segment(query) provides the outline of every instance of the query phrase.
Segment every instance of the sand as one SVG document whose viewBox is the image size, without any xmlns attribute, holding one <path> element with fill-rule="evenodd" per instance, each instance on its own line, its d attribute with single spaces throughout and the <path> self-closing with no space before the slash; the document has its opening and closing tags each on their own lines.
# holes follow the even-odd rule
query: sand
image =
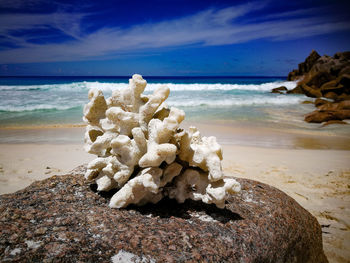
<svg viewBox="0 0 350 263">
<path fill-rule="evenodd" d="M 293 198 L 301 205 L 317 218 L 319 222 L 323 227 L 323 240 L 325 253 L 330 262 L 349 262 L 350 258 L 350 155 L 350 151 L 328 150 L 310 150 L 278 149 L 251 147 L 229 146 L 224 144 L 224 159 L 223 166 L 226 174 L 231 174 L 237 177 L 250 178 L 273 186 L 283 191 Z"/>
<path fill-rule="evenodd" d="M 323 227 L 324 250 L 330 262 L 349 262 L 350 256 L 350 154 L 348 138 L 296 132 L 283 133 L 279 131 L 262 128 L 258 129 L 247 129 L 240 127 L 229 127 L 225 125 L 211 125 L 203 123 L 196 124 L 205 135 L 215 135 L 223 146 L 224 154 L 223 169 L 227 175 L 249 178 L 275 186 L 289 195 L 315 216 Z M 0 194 L 13 192 L 27 186 L 35 180 L 41 180 L 57 174 L 64 174 L 81 164 L 89 162 L 95 157 L 84 152 L 82 140 L 83 128 L 67 128 L 44 128 L 10 129 L 0 129 Z"/>
</svg>

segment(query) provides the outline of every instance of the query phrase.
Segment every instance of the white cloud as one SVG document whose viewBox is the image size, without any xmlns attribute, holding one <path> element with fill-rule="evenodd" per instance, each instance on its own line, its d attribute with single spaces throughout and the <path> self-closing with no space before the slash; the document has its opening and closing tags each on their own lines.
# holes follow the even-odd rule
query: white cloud
<svg viewBox="0 0 350 263">
<path fill-rule="evenodd" d="M 330 33 L 350 29 L 349 23 L 336 21 L 330 16 L 317 16 L 317 9 L 298 10 L 280 15 L 271 15 L 253 20 L 244 16 L 264 7 L 261 5 L 246 4 L 222 9 L 208 9 L 192 15 L 165 21 L 135 25 L 128 28 L 106 27 L 84 35 L 81 30 L 81 21 L 87 14 L 75 14 L 61 13 L 38 15 L 24 15 L 14 16 L 6 15 L 0 17 L 0 34 L 21 47 L 0 51 L 0 62 L 5 63 L 16 63 L 62 61 L 70 61 L 101 58 L 120 53 L 129 53 L 138 50 L 190 45 L 225 45 L 245 42 L 263 38 L 274 41 L 285 40 Z M 13 36 L 12 31 L 39 28 L 51 28 L 59 30 L 74 39 L 63 43 L 41 44 L 30 44 L 24 39 Z"/>
</svg>

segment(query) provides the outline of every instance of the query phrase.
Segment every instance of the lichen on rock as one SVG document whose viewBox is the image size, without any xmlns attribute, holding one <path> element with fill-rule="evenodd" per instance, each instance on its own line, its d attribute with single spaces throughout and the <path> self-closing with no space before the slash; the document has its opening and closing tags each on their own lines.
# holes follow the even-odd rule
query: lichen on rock
<svg viewBox="0 0 350 263">
<path fill-rule="evenodd" d="M 164 102 L 168 98 L 170 91 L 168 87 L 162 86 L 154 90 L 152 95 L 143 95 L 147 82 L 139 75 L 135 74 L 129 81 L 129 88 L 114 90 L 111 97 L 106 100 L 101 90 L 91 89 L 88 96 L 90 101 L 84 107 L 84 120 L 87 124 L 85 135 L 85 151 L 97 155 L 97 158 L 90 162 L 85 176 L 87 180 L 96 182 L 98 191 L 118 190 L 112 197 L 109 205 L 113 208 L 119 208 L 126 207 L 131 204 L 142 205 L 148 203 L 156 203 L 164 197 L 174 198 L 181 203 L 188 199 L 199 200 L 209 204 L 214 203 L 218 208 L 223 208 L 228 195 L 240 191 L 240 185 L 235 179 L 227 177 L 223 174 L 221 166 L 222 150 L 215 137 L 202 137 L 199 131 L 193 126 L 188 132 L 178 128 L 185 117 L 185 112 L 174 107 L 168 108 Z"/>
</svg>

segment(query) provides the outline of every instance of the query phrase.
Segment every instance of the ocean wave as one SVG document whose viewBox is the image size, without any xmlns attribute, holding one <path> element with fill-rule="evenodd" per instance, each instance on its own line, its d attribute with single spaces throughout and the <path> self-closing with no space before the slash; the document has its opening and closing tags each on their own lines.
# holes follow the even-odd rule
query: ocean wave
<svg viewBox="0 0 350 263">
<path fill-rule="evenodd" d="M 272 96 L 246 97 L 227 99 L 217 100 L 213 100 L 198 98 L 193 99 L 171 98 L 167 101 L 168 106 L 182 107 L 186 107 L 190 108 L 195 107 L 203 107 L 220 108 L 234 106 L 248 106 L 271 105 L 280 105 L 278 106 L 298 104 L 305 100 L 305 96 L 294 96 L 292 95 L 288 96 L 281 95 L 277 96 Z M 76 109 L 82 109 L 84 103 L 79 103 L 78 101 L 70 104 L 61 104 L 57 105 L 43 104 L 44 103 L 33 105 L 0 105 L 0 112 L 20 112 L 43 111 L 62 111 Z"/>
<path fill-rule="evenodd" d="M 293 89 L 296 85 L 296 82 L 292 81 L 280 81 L 276 82 L 272 82 L 260 84 L 219 84 L 221 83 L 213 84 L 176 84 L 172 83 L 156 84 L 149 84 L 148 89 L 153 90 L 157 88 L 162 85 L 167 85 L 171 91 L 200 91 L 219 90 L 230 91 L 228 90 L 261 91 L 270 91 L 274 88 L 281 86 L 285 86 L 289 89 Z"/>
<path fill-rule="evenodd" d="M 273 97 L 269 97 L 265 96 L 257 98 L 246 98 L 234 99 L 212 100 L 204 100 L 200 99 L 188 100 L 171 100 L 167 101 L 169 106 L 182 107 L 196 107 L 201 106 L 221 108 L 221 107 L 238 106 L 248 106 L 271 105 L 280 105 L 278 106 L 298 104 L 305 100 L 306 97 L 302 96 L 285 96 L 281 96 Z"/>
<path fill-rule="evenodd" d="M 77 105 L 71 106 L 65 105 L 67 106 L 59 105 L 39 104 L 37 105 L 17 106 L 11 106 L 13 105 L 5 106 L 0 106 L 0 112 L 22 112 L 41 111 L 61 111 L 74 109 L 78 109 L 82 108 L 82 105 Z"/>
<path fill-rule="evenodd" d="M 195 83 L 189 84 L 167 83 L 149 83 L 146 88 L 146 91 L 152 91 L 161 86 L 165 85 L 169 87 L 171 91 L 198 91 L 221 90 L 230 91 L 228 90 L 263 91 L 270 91 L 274 88 L 281 86 L 285 86 L 289 89 L 293 89 L 296 85 L 296 82 L 292 81 L 277 81 L 275 82 L 271 82 L 259 84 L 220 84 L 222 83 L 211 84 Z M 97 88 L 105 92 L 111 92 L 114 90 L 121 89 L 126 87 L 129 85 L 126 83 L 115 83 L 91 82 L 77 82 L 66 84 L 56 84 L 34 85 L 30 85 L 24 86 L 20 85 L 16 86 L 4 85 L 0 86 L 0 91 L 4 91 L 11 90 L 15 91 L 38 90 L 73 91 L 86 91 L 92 88 Z"/>
<path fill-rule="evenodd" d="M 62 84 L 54 84 L 34 85 L 1 85 L 0 87 L 0 91 L 43 91 L 47 90 L 68 91 L 74 91 L 85 90 L 89 89 L 87 83 L 83 82 L 74 82 L 76 83 Z"/>
</svg>

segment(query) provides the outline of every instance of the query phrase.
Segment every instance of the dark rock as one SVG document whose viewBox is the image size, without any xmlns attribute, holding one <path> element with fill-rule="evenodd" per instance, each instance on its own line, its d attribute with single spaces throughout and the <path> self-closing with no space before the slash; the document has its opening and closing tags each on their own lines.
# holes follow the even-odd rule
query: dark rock
<svg viewBox="0 0 350 263">
<path fill-rule="evenodd" d="M 313 49 L 309 56 L 305 59 L 305 61 L 299 64 L 298 67 L 298 71 L 300 75 L 302 75 L 310 71 L 313 66 L 316 62 L 321 56 L 314 50 Z"/>
<path fill-rule="evenodd" d="M 342 68 L 342 64 L 337 60 L 336 60 L 329 56 L 325 55 L 318 59 L 317 64 L 316 62 L 308 73 L 314 74 L 318 72 L 320 72 L 327 73 L 336 77 L 339 72 Z"/>
<path fill-rule="evenodd" d="M 310 113 L 305 116 L 305 121 L 309 122 L 318 123 L 327 122 L 326 126 L 327 125 L 335 123 L 341 123 L 339 122 L 345 119 L 350 119 L 350 100 L 346 100 L 336 103 L 325 102 L 324 100 L 318 99 L 315 102 L 315 104 L 318 108 L 318 110 L 313 111 L 315 112 Z"/>
<path fill-rule="evenodd" d="M 305 84 L 301 84 L 301 89 L 305 95 L 309 97 L 318 98 L 322 96 L 322 92 L 321 94 L 320 90 L 312 88 Z"/>
<path fill-rule="evenodd" d="M 317 98 L 314 103 L 316 107 L 317 107 L 321 106 L 325 104 L 329 104 L 330 102 L 330 101 L 323 99 Z"/>
<path fill-rule="evenodd" d="M 287 94 L 304 94 L 304 92 L 301 87 L 300 85 L 295 88 L 291 90 L 289 90 L 288 89 Z"/>
<path fill-rule="evenodd" d="M 299 78 L 300 76 L 299 71 L 296 69 L 294 70 L 288 74 L 287 80 L 289 81 L 293 81 Z"/>
<path fill-rule="evenodd" d="M 284 86 L 282 86 L 272 89 L 271 93 L 275 93 L 284 94 L 287 90 L 288 89 Z"/>
<path fill-rule="evenodd" d="M 290 91 L 287 91 L 288 94 L 304 94 L 307 96 L 317 98 L 324 97 L 332 100 L 338 103 L 350 99 L 350 52 L 338 52 L 332 57 L 325 55 L 321 57 L 314 50 L 303 63 L 299 64 L 299 68 L 289 73 L 288 80 L 300 79 L 298 80 L 297 87 Z M 339 104 L 325 103 L 325 104 L 320 101 L 316 101 L 315 104 L 319 109 L 305 116 L 305 121 L 310 122 L 327 122 L 331 120 L 339 120 L 350 119 L 346 108 L 339 109 Z"/>
<path fill-rule="evenodd" d="M 339 83 L 345 87 L 346 88 L 350 90 L 350 74 L 345 74 L 339 77 Z"/>
<path fill-rule="evenodd" d="M 327 103 L 322 105 L 321 105 L 317 108 L 321 111 L 335 111 L 339 110 L 338 105 L 340 104 L 336 103 Z"/>
<path fill-rule="evenodd" d="M 326 122 L 321 126 L 323 127 L 333 124 L 342 124 L 340 125 L 348 124 L 346 122 L 338 120 L 331 120 Z"/>
<path fill-rule="evenodd" d="M 350 51 L 345 51 L 347 52 L 337 52 L 334 56 L 335 59 L 344 60 L 348 60 L 346 61 L 350 60 Z"/>
<path fill-rule="evenodd" d="M 338 96 L 335 92 L 328 92 L 324 94 L 323 97 L 329 99 L 335 100 L 339 97 Z"/>
<path fill-rule="evenodd" d="M 341 109 L 347 110 L 350 110 L 350 100 L 345 100 L 338 103 L 339 106 L 338 107 L 339 111 Z"/>
<path fill-rule="evenodd" d="M 332 91 L 336 89 L 337 89 L 338 82 L 337 80 L 333 80 L 328 82 L 327 82 L 323 84 L 320 88 L 320 89 L 323 94 L 329 92 L 327 91 Z"/>
<path fill-rule="evenodd" d="M 350 67 L 350 60 L 348 57 L 348 52 L 337 53 L 332 57 L 325 55 L 321 57 L 313 50 L 310 55 L 306 59 L 303 63 L 300 63 L 298 70 L 293 70 L 288 76 L 288 80 L 300 79 L 299 84 L 306 84 L 310 87 L 314 85 L 317 90 L 324 84 L 328 82 L 344 75 L 348 74 Z M 294 75 L 294 78 L 290 77 Z M 338 85 L 333 85 L 334 87 Z"/>
<path fill-rule="evenodd" d="M 323 84 L 320 89 L 323 94 L 324 94 L 331 91 L 337 94 L 337 95 L 346 94 L 350 94 L 350 75 L 345 74 L 345 75 L 340 76 L 335 80 L 333 80 Z"/>
<path fill-rule="evenodd" d="M 331 73 L 320 71 L 322 72 L 308 73 L 303 80 L 299 83 L 304 83 L 308 85 L 309 86 L 314 86 L 318 89 L 324 84 L 336 78 L 330 74 Z"/>
<path fill-rule="evenodd" d="M 314 104 L 314 102 L 312 101 L 305 100 L 307 101 L 303 101 L 302 104 Z"/>
<path fill-rule="evenodd" d="M 350 100 L 350 94 L 342 93 L 341 95 L 337 96 L 336 100 L 337 102 L 345 100 Z"/>
<path fill-rule="evenodd" d="M 321 262 L 327 262 L 322 247 L 321 227 L 313 216 L 287 195 L 273 187 L 247 179 L 237 179 L 242 185 L 241 193 L 230 197 L 224 210 L 218 209 L 214 206 L 191 201 L 179 204 L 172 200 L 162 200 L 159 204 L 125 209 L 109 209 L 108 204 L 108 194 L 102 196 L 93 191 L 94 187 L 86 183 L 83 177 L 84 168 L 79 166 L 79 170 L 69 175 L 57 176 L 35 183 L 24 189 L 15 193 L 0 196 L 0 261 L 5 262 L 111 262 L 112 257 L 116 259 L 122 257 L 144 262 Z"/>
<path fill-rule="evenodd" d="M 309 56 L 305 59 L 306 60 L 298 65 L 298 69 L 296 69 L 289 73 L 287 79 L 290 81 L 296 80 L 303 76 L 305 74 L 310 71 L 313 66 L 317 61 L 320 57 L 320 55 L 314 50 L 313 49 Z"/>
<path fill-rule="evenodd" d="M 319 107 L 320 110 L 330 110 L 334 111 L 345 110 L 350 110 L 350 100 L 347 100 L 336 103 L 326 103 L 320 106 Z"/>
<path fill-rule="evenodd" d="M 321 123 L 327 121 L 332 120 L 332 116 L 326 111 L 325 111 L 316 110 L 312 112 L 307 114 L 304 119 L 306 122 L 313 123 Z"/>
<path fill-rule="evenodd" d="M 326 122 L 332 120 L 339 120 L 350 119 L 350 110 L 325 110 L 321 109 L 323 110 L 316 110 L 310 113 L 305 116 L 305 120 L 306 122 L 315 123 L 319 123 Z M 324 105 L 319 108 L 321 108 L 326 105 Z"/>
<path fill-rule="evenodd" d="M 345 66 L 347 67 L 343 67 L 343 69 L 341 69 L 340 73 L 339 71 L 339 76 L 346 74 L 350 74 L 350 66 Z"/>
</svg>

